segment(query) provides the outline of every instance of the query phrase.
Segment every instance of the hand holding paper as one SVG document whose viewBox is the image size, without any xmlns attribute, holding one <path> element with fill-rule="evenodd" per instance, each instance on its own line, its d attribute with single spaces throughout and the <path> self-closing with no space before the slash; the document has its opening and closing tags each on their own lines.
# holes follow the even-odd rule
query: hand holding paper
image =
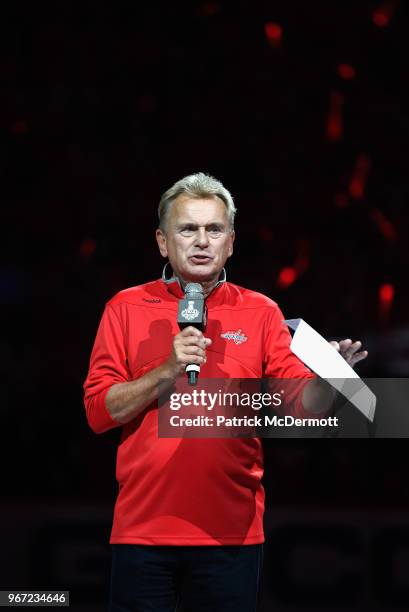
<svg viewBox="0 0 409 612">
<path fill-rule="evenodd" d="M 346 339 L 339 342 L 333 341 L 328 342 L 336 349 L 352 368 L 360 361 L 366 358 L 369 352 L 365 351 L 359 351 L 362 345 L 361 341 L 352 342 L 352 339 Z"/>
<path fill-rule="evenodd" d="M 284 322 L 295 331 L 290 347 L 293 353 L 299 357 L 305 364 L 319 376 L 327 381 L 340 392 L 366 416 L 369 420 L 373 421 L 376 404 L 376 397 L 347 362 L 347 360 L 316 331 L 302 319 L 291 319 Z M 356 362 L 366 357 L 366 351 L 356 354 L 357 347 L 352 348 L 352 342 L 348 341 L 348 345 L 344 344 L 343 348 L 351 362 Z"/>
</svg>

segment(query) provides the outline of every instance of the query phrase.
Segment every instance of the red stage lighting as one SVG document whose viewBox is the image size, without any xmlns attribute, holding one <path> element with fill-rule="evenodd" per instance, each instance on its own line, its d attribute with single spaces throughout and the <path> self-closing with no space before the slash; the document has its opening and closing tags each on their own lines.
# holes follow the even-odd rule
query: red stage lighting
<svg viewBox="0 0 409 612">
<path fill-rule="evenodd" d="M 220 10 L 220 5 L 216 2 L 204 2 L 199 8 L 199 14 L 202 16 L 206 17 L 210 17 L 216 15 Z"/>
<path fill-rule="evenodd" d="M 339 64 L 337 69 L 338 75 L 342 78 L 346 80 L 349 80 L 354 78 L 356 74 L 355 68 L 348 64 L 342 63 L 340 64 Z"/>
<path fill-rule="evenodd" d="M 87 258 L 91 256 L 95 252 L 96 248 L 96 244 L 94 240 L 92 239 L 86 239 L 81 243 L 80 248 L 80 252 L 83 257 Z"/>
<path fill-rule="evenodd" d="M 379 318 L 382 323 L 386 323 L 389 318 L 395 292 L 394 286 L 389 283 L 385 283 L 379 287 L 378 298 L 379 296 L 379 306 L 378 310 Z"/>
<path fill-rule="evenodd" d="M 389 305 L 393 301 L 394 295 L 394 287 L 392 284 L 386 283 L 379 288 L 379 298 L 381 303 L 385 305 Z"/>
<path fill-rule="evenodd" d="M 389 25 L 392 18 L 399 4 L 400 0 L 385 0 L 378 8 L 373 11 L 372 16 L 373 23 L 378 27 L 386 27 Z"/>
<path fill-rule="evenodd" d="M 383 236 L 388 240 L 392 241 L 396 240 L 397 236 L 396 230 L 394 226 L 385 216 L 379 209 L 373 209 L 371 212 L 372 219 L 374 220 Z"/>
<path fill-rule="evenodd" d="M 270 22 L 265 23 L 265 33 L 268 40 L 271 46 L 275 47 L 279 47 L 281 43 L 282 37 L 282 29 L 280 25 L 276 23 Z"/>
<path fill-rule="evenodd" d="M 352 198 L 357 199 L 363 198 L 366 184 L 371 164 L 370 158 L 364 154 L 358 155 L 356 163 L 351 180 L 349 186 L 349 192 Z"/>
<path fill-rule="evenodd" d="M 343 128 L 342 113 L 343 101 L 343 97 L 340 93 L 336 91 L 332 91 L 330 95 L 330 107 L 327 119 L 327 135 L 328 139 L 334 141 L 338 141 L 342 138 Z"/>
<path fill-rule="evenodd" d="M 387 13 L 383 10 L 382 9 L 378 9 L 373 13 L 372 17 L 374 24 L 379 27 L 386 27 L 389 23 L 389 17 Z"/>
<path fill-rule="evenodd" d="M 277 286 L 280 288 L 285 289 L 294 283 L 297 277 L 297 273 L 294 267 L 289 266 L 281 269 L 278 276 L 277 282 Z"/>
</svg>

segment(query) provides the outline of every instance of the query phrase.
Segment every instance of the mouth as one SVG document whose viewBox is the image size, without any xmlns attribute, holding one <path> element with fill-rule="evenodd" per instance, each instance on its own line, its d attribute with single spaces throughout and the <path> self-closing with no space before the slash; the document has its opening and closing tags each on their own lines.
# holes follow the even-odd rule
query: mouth
<svg viewBox="0 0 409 612">
<path fill-rule="evenodd" d="M 204 265 L 212 261 L 212 257 L 202 254 L 196 254 L 191 256 L 190 255 L 189 259 L 193 264 L 198 265 Z"/>
</svg>

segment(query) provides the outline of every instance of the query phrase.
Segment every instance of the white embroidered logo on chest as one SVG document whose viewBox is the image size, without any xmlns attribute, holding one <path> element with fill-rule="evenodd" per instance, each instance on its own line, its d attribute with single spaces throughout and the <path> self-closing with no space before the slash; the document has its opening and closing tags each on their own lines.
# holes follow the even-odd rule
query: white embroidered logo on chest
<svg viewBox="0 0 409 612">
<path fill-rule="evenodd" d="M 221 338 L 228 340 L 233 340 L 236 345 L 241 344 L 247 341 L 248 340 L 247 336 L 243 333 L 241 329 L 240 329 L 236 331 L 228 331 L 221 334 Z"/>
</svg>

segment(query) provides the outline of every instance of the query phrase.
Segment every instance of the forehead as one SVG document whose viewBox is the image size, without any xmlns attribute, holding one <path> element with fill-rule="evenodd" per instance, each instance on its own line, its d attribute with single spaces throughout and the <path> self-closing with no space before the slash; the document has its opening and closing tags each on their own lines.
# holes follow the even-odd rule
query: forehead
<svg viewBox="0 0 409 612">
<path fill-rule="evenodd" d="M 175 225 L 182 223 L 189 222 L 201 225 L 205 225 L 216 222 L 228 224 L 228 218 L 226 206 L 219 198 L 193 198 L 187 195 L 180 195 L 173 201 L 169 215 L 169 224 Z"/>
</svg>

